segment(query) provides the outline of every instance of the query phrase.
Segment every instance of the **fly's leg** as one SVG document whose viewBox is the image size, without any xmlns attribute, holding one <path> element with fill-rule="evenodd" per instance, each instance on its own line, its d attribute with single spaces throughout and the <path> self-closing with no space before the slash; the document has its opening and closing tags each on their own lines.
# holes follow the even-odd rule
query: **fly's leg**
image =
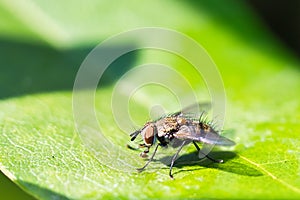
<svg viewBox="0 0 300 200">
<path fill-rule="evenodd" d="M 181 145 L 176 153 L 173 157 L 171 162 L 170 167 L 169 175 L 171 179 L 173 179 L 172 170 L 173 166 L 175 161 L 178 156 L 179 153 L 182 149 L 186 142 L 187 141 L 183 141 Z"/>
<path fill-rule="evenodd" d="M 205 157 L 212 161 L 216 163 L 223 163 L 223 160 L 221 159 L 217 159 L 217 160 L 207 155 L 200 151 L 202 150 L 200 148 L 195 141 L 193 141 L 193 143 L 196 148 L 198 152 L 199 153 L 203 154 Z"/>
<path fill-rule="evenodd" d="M 140 172 L 144 170 L 149 164 L 153 159 L 157 151 L 159 144 L 157 144 L 153 153 L 151 157 L 147 162 L 147 163 L 141 168 L 136 169 Z M 148 150 L 144 150 L 146 151 Z M 145 153 L 147 152 L 143 152 Z M 149 150 L 148 151 L 149 153 Z"/>
<path fill-rule="evenodd" d="M 138 148 L 132 147 L 132 146 L 128 144 L 125 146 L 129 149 L 134 150 L 138 150 L 139 148 L 143 148 L 147 147 L 148 148 L 148 152 L 147 153 L 149 152 L 149 147 L 148 147 L 144 144 L 139 144 Z M 145 154 L 147 150 L 145 150 L 144 152 Z"/>
<path fill-rule="evenodd" d="M 147 145 L 141 144 L 145 146 L 142 146 L 142 147 L 146 147 L 146 149 L 143 152 L 140 153 L 140 157 L 142 157 L 142 158 L 147 158 L 148 157 L 149 149 L 151 147 L 145 145 Z M 140 147 L 141 147 L 141 146 Z"/>
<path fill-rule="evenodd" d="M 129 149 L 134 150 L 138 150 L 138 148 L 133 147 L 128 144 L 125 146 Z"/>
</svg>

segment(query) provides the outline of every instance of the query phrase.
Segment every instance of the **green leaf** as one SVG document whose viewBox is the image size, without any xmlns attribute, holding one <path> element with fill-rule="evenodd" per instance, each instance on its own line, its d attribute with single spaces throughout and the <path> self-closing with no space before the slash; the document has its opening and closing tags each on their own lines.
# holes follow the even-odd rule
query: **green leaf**
<svg viewBox="0 0 300 200">
<path fill-rule="evenodd" d="M 92 199 L 115 198 L 133 199 L 164 198 L 240 198 L 298 199 L 300 195 L 300 141 L 298 136 L 300 113 L 299 97 L 300 93 L 299 64 L 258 21 L 249 8 L 240 1 L 200 1 L 179 2 L 175 1 L 151 1 L 140 4 L 136 2 L 100 2 L 88 1 L 84 4 L 64 2 L 58 4 L 27 0 L 19 4 L 12 1 L 3 1 L 0 5 L 2 19 L 0 25 L 1 34 L 0 43 L 1 56 L 0 83 L 1 90 L 0 115 L 0 170 L 11 180 L 25 191 L 38 199 Z M 234 140 L 237 144 L 233 149 L 217 148 L 211 154 L 212 158 L 225 159 L 223 165 L 199 160 L 192 147 L 187 147 L 185 152 L 177 161 L 174 168 L 175 181 L 168 177 L 168 166 L 154 170 L 149 169 L 142 173 L 117 171 L 104 164 L 111 158 L 100 160 L 83 145 L 75 128 L 72 109 L 72 87 L 78 67 L 86 55 L 98 42 L 116 33 L 141 26 L 159 26 L 175 29 L 188 35 L 204 46 L 218 66 L 225 85 L 227 97 L 226 122 L 224 135 Z M 136 155 L 137 162 L 144 163 L 137 152 L 126 149 L 127 137 L 116 125 L 110 109 L 110 104 L 116 81 L 123 73 L 133 66 L 151 62 L 167 64 L 189 79 L 192 88 L 198 88 L 200 99 L 204 101 L 210 99 L 206 89 L 187 62 L 182 59 L 160 52 L 148 50 L 137 55 L 131 54 L 115 62 L 103 81 L 104 86 L 96 92 L 96 112 L 102 131 L 129 155 Z M 147 107 L 150 102 L 169 103 L 167 109 L 175 112 L 177 108 L 175 100 L 164 94 L 169 92 L 164 89 L 145 87 L 135 94 L 128 104 L 133 119 L 139 126 L 149 119 Z M 172 75 L 166 75 L 166 79 L 174 80 Z M 122 73 L 118 70 L 118 66 L 124 66 Z"/>
</svg>

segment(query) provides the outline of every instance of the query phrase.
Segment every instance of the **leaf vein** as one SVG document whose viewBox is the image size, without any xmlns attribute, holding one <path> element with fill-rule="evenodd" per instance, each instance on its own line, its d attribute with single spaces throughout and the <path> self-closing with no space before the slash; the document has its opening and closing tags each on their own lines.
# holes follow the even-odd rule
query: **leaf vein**
<svg viewBox="0 0 300 200">
<path fill-rule="evenodd" d="M 281 179 L 280 179 L 276 176 L 263 167 L 262 166 L 262 165 L 255 162 L 243 156 L 239 155 L 239 157 L 253 165 L 262 171 L 276 181 L 293 191 L 300 194 L 300 188 L 294 186 L 288 183 Z"/>
</svg>

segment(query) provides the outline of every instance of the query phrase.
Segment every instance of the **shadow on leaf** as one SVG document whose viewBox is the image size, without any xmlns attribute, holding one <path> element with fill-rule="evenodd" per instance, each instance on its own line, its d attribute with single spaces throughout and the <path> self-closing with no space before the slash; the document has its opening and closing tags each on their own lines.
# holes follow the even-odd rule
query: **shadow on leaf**
<svg viewBox="0 0 300 200">
<path fill-rule="evenodd" d="M 95 46 L 86 46 L 67 49 L 55 49 L 40 43 L 29 43 L 9 40 L 4 38 L 0 38 L 0 92 L 0 99 L 1 99 L 30 94 L 57 91 L 72 90 L 77 71 L 88 54 L 92 51 Z M 111 84 L 118 80 L 121 76 L 133 66 L 136 59 L 139 53 L 134 51 L 123 55 L 114 60 L 105 71 L 99 82 L 103 87 Z M 107 54 L 118 51 L 127 47 L 126 45 L 121 45 L 119 46 L 111 46 L 107 47 Z M 100 63 L 97 63 L 99 68 L 103 68 Z"/>
<path fill-rule="evenodd" d="M 198 154 L 197 152 L 188 153 L 181 156 L 175 161 L 174 167 L 178 168 L 182 168 L 186 166 L 199 166 L 207 168 L 212 168 L 232 173 L 245 176 L 260 176 L 264 175 L 261 172 L 254 168 L 245 164 L 244 164 L 237 162 L 231 160 L 237 156 L 237 154 L 236 153 L 227 151 L 216 151 L 210 153 L 209 156 L 215 159 L 221 159 L 225 162 L 221 163 L 214 163 L 206 158 L 201 160 L 199 159 Z M 170 160 L 171 156 L 169 158 L 165 157 L 159 160 L 163 163 L 163 160 Z M 200 170 L 198 169 L 192 169 L 187 170 L 181 170 L 176 173 L 178 173 L 182 171 L 189 171 Z"/>
</svg>

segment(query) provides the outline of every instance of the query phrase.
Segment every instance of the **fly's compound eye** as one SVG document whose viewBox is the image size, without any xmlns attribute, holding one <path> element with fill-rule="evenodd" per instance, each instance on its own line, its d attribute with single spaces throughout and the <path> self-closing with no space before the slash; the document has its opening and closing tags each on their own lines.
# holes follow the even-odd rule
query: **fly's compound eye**
<svg viewBox="0 0 300 200">
<path fill-rule="evenodd" d="M 152 125 L 153 124 L 149 125 L 143 130 L 141 134 L 146 145 L 149 146 L 153 145 L 155 136 L 154 130 L 154 126 Z"/>
</svg>

